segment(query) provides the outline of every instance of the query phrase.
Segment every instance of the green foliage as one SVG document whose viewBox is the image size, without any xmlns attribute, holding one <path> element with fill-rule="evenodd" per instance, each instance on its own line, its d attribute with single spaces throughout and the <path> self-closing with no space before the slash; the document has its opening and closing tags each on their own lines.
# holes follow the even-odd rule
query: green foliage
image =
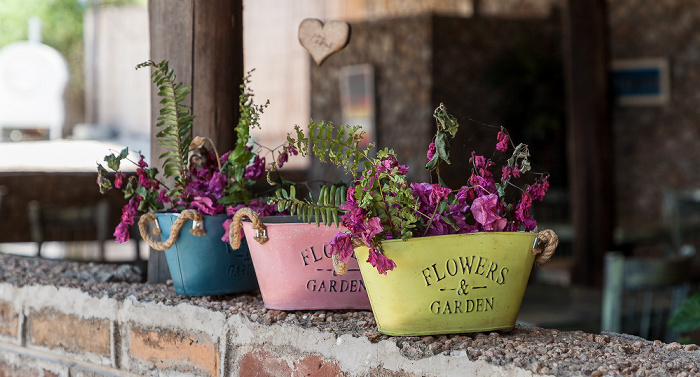
<svg viewBox="0 0 700 377">
<path fill-rule="evenodd" d="M 679 333 L 685 333 L 700 329 L 700 293 L 696 293 L 685 301 L 669 319 L 668 326 L 673 330 Z"/>
<path fill-rule="evenodd" d="M 288 191 L 283 188 L 276 189 L 275 196 L 272 200 L 277 204 L 278 211 L 281 212 L 288 209 L 291 215 L 295 215 L 305 222 L 316 222 L 317 225 L 323 224 L 328 225 L 334 224 L 339 226 L 339 206 L 345 202 L 347 188 L 342 183 L 329 186 L 321 186 L 318 199 L 314 202 L 313 198 L 304 200 L 296 198 L 296 189 L 294 185 L 290 186 Z"/>
<path fill-rule="evenodd" d="M 385 149 L 373 154 L 374 145 L 371 144 L 364 148 L 359 147 L 364 135 L 360 126 L 343 125 L 336 127 L 330 122 L 323 122 L 316 123 L 312 121 L 309 125 L 307 133 L 296 125 L 295 132 L 287 136 L 287 142 L 305 156 L 311 154 L 321 161 L 333 164 L 352 174 L 354 183 L 354 198 L 358 207 L 367 212 L 367 217 L 379 217 L 383 226 L 393 238 L 409 239 L 419 219 L 417 213 L 418 205 L 406 180 L 404 167 L 398 165 L 394 150 Z M 304 217 L 306 222 L 313 216 L 320 216 L 325 224 L 330 217 L 336 222 L 337 208 L 347 198 L 343 195 L 326 203 L 325 198 L 335 198 L 340 194 L 331 187 L 322 187 L 318 201 L 300 201 L 283 190 L 278 190 L 276 197 L 271 200 L 278 205 L 278 210 L 287 209 Z M 376 238 L 383 239 L 387 235 L 382 232 Z M 361 165 L 363 173 L 358 177 Z M 445 127 L 453 128 L 452 124 Z"/>
<path fill-rule="evenodd" d="M 186 186 L 185 175 L 187 168 L 189 147 L 192 141 L 191 131 L 194 119 L 191 108 L 184 103 L 191 90 L 191 86 L 185 86 L 181 83 L 176 82 L 176 76 L 173 69 L 169 68 L 167 60 L 157 64 L 150 60 L 136 66 L 136 68 L 151 67 L 156 68 L 152 74 L 152 81 L 158 88 L 158 95 L 161 99 L 160 104 L 162 105 L 157 120 L 156 127 L 162 128 L 156 135 L 159 146 L 166 151 L 158 157 L 163 160 L 163 176 L 168 177 L 174 177 L 177 186 L 182 189 Z"/>
<path fill-rule="evenodd" d="M 376 158 L 368 158 L 361 178 L 356 185 L 355 198 L 359 207 L 367 211 L 369 217 L 379 217 L 384 229 L 390 232 L 392 238 L 409 239 L 413 234 L 413 230 L 420 220 L 418 211 L 420 206 L 407 182 L 405 174 L 401 172 L 402 167 L 395 163 L 389 168 L 381 162 L 390 161 L 396 162 L 395 152 L 387 148 L 377 152 Z M 381 233 L 376 236 L 377 240 L 386 239 L 386 234 Z"/>
<path fill-rule="evenodd" d="M 439 164 L 443 162 L 450 164 L 449 157 L 449 152 L 450 146 L 448 136 L 454 138 L 458 130 L 459 125 L 455 117 L 447 113 L 447 111 L 444 105 L 441 102 L 434 112 L 433 116 L 436 120 L 437 124 L 437 131 L 433 141 L 435 145 L 435 153 L 430 161 L 426 165 L 426 169 L 431 170 L 435 170 L 440 184 L 445 187 L 445 185 L 439 174 Z"/>
<path fill-rule="evenodd" d="M 251 198 L 250 187 L 256 182 L 245 178 L 246 168 L 253 163 L 257 155 L 250 146 L 250 129 L 255 127 L 260 128 L 259 121 L 261 115 L 269 104 L 269 101 L 262 105 L 256 105 L 254 102 L 254 96 L 249 86 L 252 70 L 246 74 L 240 87 L 241 91 L 239 98 L 239 120 L 235 128 L 236 136 L 236 144 L 229 156 L 226 163 L 221 167 L 221 171 L 229 178 L 226 196 L 219 201 L 223 204 L 228 205 L 243 203 L 247 203 Z"/>
<path fill-rule="evenodd" d="M 343 168 L 344 170 L 353 174 L 353 178 L 355 178 L 359 167 L 359 163 L 374 145 L 368 146 L 364 151 L 360 150 L 359 144 L 363 139 L 365 133 L 362 131 L 360 126 L 346 126 L 334 127 L 332 123 L 323 121 L 315 123 L 312 119 L 308 126 L 308 132 L 306 135 L 299 125 L 295 126 L 295 137 L 290 134 L 287 138 L 288 143 L 293 146 L 304 156 L 307 156 L 310 152 L 322 162 L 327 162 Z"/>
</svg>

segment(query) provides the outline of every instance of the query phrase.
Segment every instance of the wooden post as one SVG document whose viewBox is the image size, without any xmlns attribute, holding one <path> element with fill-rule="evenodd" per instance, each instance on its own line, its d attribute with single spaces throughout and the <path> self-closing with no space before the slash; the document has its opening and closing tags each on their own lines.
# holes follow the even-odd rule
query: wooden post
<svg viewBox="0 0 700 377">
<path fill-rule="evenodd" d="M 611 249 L 614 218 L 614 183 L 612 171 L 612 135 L 608 91 L 608 46 L 606 0 L 568 0 L 563 13 L 564 56 L 568 103 L 569 140 L 568 141 L 572 215 L 575 237 L 573 246 L 574 262 L 572 281 L 576 284 L 601 286 L 604 254 Z"/>
<path fill-rule="evenodd" d="M 232 148 L 235 142 L 234 129 L 239 117 L 238 100 L 243 74 L 243 55 L 242 0 L 149 0 L 149 10 L 151 57 L 145 57 L 157 62 L 167 59 L 177 75 L 177 80 L 192 86 L 190 104 L 196 117 L 193 127 L 193 135 L 208 137 L 213 140 L 218 151 L 222 154 Z M 160 168 L 163 162 L 157 157 L 164 152 L 155 141 L 155 135 L 159 130 L 154 127 L 159 109 L 159 101 L 154 87 L 151 97 L 152 114 L 151 137 L 151 165 Z M 149 282 L 163 282 L 170 277 L 164 276 L 165 264 L 163 253 L 151 250 L 149 261 Z"/>
</svg>

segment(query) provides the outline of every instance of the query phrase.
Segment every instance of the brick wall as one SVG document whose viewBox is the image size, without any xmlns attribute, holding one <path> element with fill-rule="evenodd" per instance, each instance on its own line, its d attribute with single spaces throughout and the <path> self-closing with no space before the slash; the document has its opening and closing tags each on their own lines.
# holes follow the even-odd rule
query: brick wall
<svg viewBox="0 0 700 377">
<path fill-rule="evenodd" d="M 0 377 L 57 377 L 184 376 L 269 376 L 320 377 L 343 376 L 380 376 L 402 377 L 432 375 L 529 376 L 530 372 L 514 367 L 501 367 L 463 357 L 441 355 L 415 360 L 406 359 L 393 341 L 372 341 L 364 336 L 338 335 L 288 324 L 265 324 L 251 321 L 243 314 L 230 315 L 185 303 L 173 306 L 150 302 L 139 302 L 133 296 L 120 302 L 106 297 L 94 298 L 78 289 L 36 285 L 20 287 L 0 282 Z"/>
</svg>

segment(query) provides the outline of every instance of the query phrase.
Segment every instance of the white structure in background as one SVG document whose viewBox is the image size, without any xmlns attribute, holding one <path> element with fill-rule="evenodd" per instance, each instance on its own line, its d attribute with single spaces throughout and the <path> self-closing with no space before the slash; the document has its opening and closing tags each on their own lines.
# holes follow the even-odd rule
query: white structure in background
<svg viewBox="0 0 700 377">
<path fill-rule="evenodd" d="M 61 139 L 65 116 L 65 105 L 63 96 L 69 75 L 67 63 L 61 54 L 51 47 L 40 43 L 40 22 L 35 19 L 30 22 L 30 41 L 20 41 L 9 44 L 0 50 L 0 130 L 9 129 L 20 130 L 20 132 L 13 135 L 15 139 L 21 140 L 21 129 L 49 129 L 49 139 Z"/>
<path fill-rule="evenodd" d="M 88 124 L 77 125 L 73 133 L 74 139 L 110 139 L 143 153 L 148 161 L 150 153 L 150 127 L 151 121 L 150 108 L 151 82 L 149 69 L 134 70 L 136 65 L 149 59 L 150 55 L 148 11 L 145 6 L 104 6 L 96 2 L 84 15 L 86 117 Z"/>
</svg>

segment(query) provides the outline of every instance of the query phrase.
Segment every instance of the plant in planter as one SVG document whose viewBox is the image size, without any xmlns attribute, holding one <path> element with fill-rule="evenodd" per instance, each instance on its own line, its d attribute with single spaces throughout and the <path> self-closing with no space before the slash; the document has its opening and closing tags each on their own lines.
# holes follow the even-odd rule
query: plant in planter
<svg viewBox="0 0 700 377">
<path fill-rule="evenodd" d="M 331 157 L 330 162 L 342 166 L 353 175 L 353 185 L 348 189 L 345 203 L 340 206 L 342 223 L 349 231 L 338 232 L 328 244 L 330 253 L 340 267 L 356 253 L 380 331 L 394 335 L 408 335 L 492 330 L 513 326 L 536 253 L 540 264 L 548 260 L 557 244 L 556 235 L 550 231 L 535 233 L 536 223 L 529 211 L 533 200 L 541 200 L 549 187 L 546 174 L 535 174 L 535 180 L 521 188 L 516 185 L 531 171 L 527 144 L 514 145 L 503 127 L 497 134 L 495 155 L 510 153 L 500 168 L 492 159 L 472 153 L 470 161 L 473 167 L 466 186 L 454 190 L 444 186 L 439 174 L 440 163 L 449 163 L 449 138 L 454 137 L 459 127 L 457 120 L 441 104 L 434 113 L 438 130 L 428 149 L 426 168 L 435 173 L 438 183 L 409 183 L 406 178 L 408 167 L 399 163 L 393 150 L 384 149 L 372 154 L 372 146 L 362 149 L 358 146 L 362 135 L 358 127 L 341 126 L 337 132 L 327 131 L 328 126 L 312 127 L 306 133 L 297 127 L 296 134 L 288 135 L 288 142 L 301 152 Z M 508 195 L 516 188 L 519 195 Z M 341 154 L 343 159 L 332 159 Z"/>
<path fill-rule="evenodd" d="M 228 226 L 226 222 L 236 209 L 243 206 L 252 207 L 263 213 L 276 214 L 276 208 L 253 196 L 251 187 L 264 172 L 265 158 L 259 156 L 250 143 L 250 128 L 258 125 L 259 116 L 266 105 L 255 105 L 246 84 L 251 80 L 249 75 L 244 78 L 240 99 L 240 120 L 236 127 L 237 137 L 235 149 L 220 156 L 209 139 L 190 136 L 195 117 L 184 103 L 192 88 L 176 81 L 176 77 L 166 60 L 160 63 L 148 61 L 137 66 L 155 68 L 151 78 L 157 87 L 162 106 L 156 126 L 162 129 L 156 135 L 159 145 L 166 151 L 160 157 L 163 161 L 163 176 L 175 182 L 170 187 L 158 179 L 158 169 L 147 165 L 142 155 L 138 162 L 129 160 L 128 148 L 105 157 L 106 166 L 115 172 L 114 178 L 110 179 L 107 168 L 98 163 L 98 183 L 102 192 L 113 188 L 122 189 L 128 202 L 123 208 L 121 221 L 114 232 L 117 241 L 124 242 L 129 239 L 128 231 L 138 213 L 143 213 L 139 222 L 141 236 L 156 250 L 164 250 L 177 293 L 192 295 L 222 294 L 255 289 L 257 285 L 253 268 L 245 245 L 231 253 L 227 252 Z M 137 165 L 136 175 L 128 177 L 119 170 L 124 159 Z M 151 237 L 145 226 L 151 222 L 155 223 L 155 233 L 163 232 L 167 240 L 161 243 Z M 191 226 L 189 234 L 184 229 Z"/>
<path fill-rule="evenodd" d="M 234 217 L 230 232 L 231 246 L 235 248 L 240 240 L 240 229 L 244 230 L 247 239 L 255 238 L 259 243 L 250 242 L 249 246 L 265 307 L 269 309 L 292 310 L 370 309 L 370 305 L 365 286 L 356 260 L 350 260 L 344 275 L 334 273 L 332 260 L 324 244 L 339 230 L 339 207 L 345 202 L 346 186 L 342 184 L 321 185 L 317 198 L 297 199 L 296 185 L 291 185 L 288 190 L 281 188 L 276 191 L 277 211 L 289 210 L 292 216 L 282 217 L 264 217 L 249 209 L 239 210 Z M 285 162 L 290 154 L 297 154 L 296 146 L 287 143 L 275 162 L 271 163 L 270 170 L 275 170 L 280 167 L 280 162 Z M 243 216 L 248 216 L 251 221 L 242 222 Z M 332 158 L 343 158 L 339 155 Z"/>
</svg>

